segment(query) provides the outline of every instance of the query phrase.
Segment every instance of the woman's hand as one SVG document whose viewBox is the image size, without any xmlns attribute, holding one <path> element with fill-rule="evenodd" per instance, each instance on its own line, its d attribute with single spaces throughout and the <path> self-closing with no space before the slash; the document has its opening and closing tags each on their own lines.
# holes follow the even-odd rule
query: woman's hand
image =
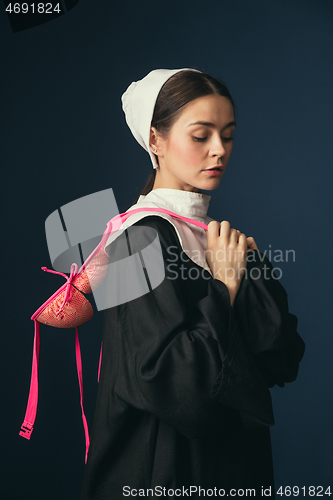
<svg viewBox="0 0 333 500">
<path fill-rule="evenodd" d="M 235 229 L 230 228 L 230 222 L 224 221 L 220 224 L 216 221 L 212 221 L 208 224 L 207 235 L 207 240 L 206 259 L 215 279 L 222 281 L 227 287 L 229 292 L 231 305 L 233 305 L 234 301 L 247 265 L 246 253 L 249 248 L 257 248 L 253 238 L 246 238 L 246 235 Z"/>
<path fill-rule="evenodd" d="M 253 237 L 247 237 L 247 250 L 251 250 L 254 249 L 258 250 L 258 248 L 255 241 Z M 240 233 L 241 234 L 239 230 L 237 230 L 238 237 Z"/>
</svg>

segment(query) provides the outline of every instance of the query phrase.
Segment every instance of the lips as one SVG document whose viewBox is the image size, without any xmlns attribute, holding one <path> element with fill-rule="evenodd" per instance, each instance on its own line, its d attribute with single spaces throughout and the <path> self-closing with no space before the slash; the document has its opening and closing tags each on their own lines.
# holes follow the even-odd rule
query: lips
<svg viewBox="0 0 333 500">
<path fill-rule="evenodd" d="M 221 171 L 223 170 L 223 166 L 219 165 L 218 165 L 205 169 L 205 171 Z"/>
<path fill-rule="evenodd" d="M 224 170 L 222 166 L 218 165 L 218 166 L 211 167 L 203 170 L 207 175 L 212 176 L 221 177 L 221 173 L 222 175 Z"/>
</svg>

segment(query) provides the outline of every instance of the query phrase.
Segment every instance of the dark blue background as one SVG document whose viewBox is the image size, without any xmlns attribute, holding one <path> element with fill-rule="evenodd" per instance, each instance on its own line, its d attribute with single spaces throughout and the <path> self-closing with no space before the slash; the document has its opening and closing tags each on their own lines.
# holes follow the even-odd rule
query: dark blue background
<svg viewBox="0 0 333 500">
<path fill-rule="evenodd" d="M 50 266 L 44 228 L 45 218 L 59 207 L 80 197 L 112 187 L 121 212 L 134 202 L 152 167 L 148 155 L 135 141 L 125 123 L 120 98 L 127 86 L 153 69 L 193 67 L 216 75 L 227 83 L 237 105 L 237 127 L 234 150 L 221 186 L 212 195 L 209 215 L 219 220 L 228 219 L 233 226 L 254 237 L 261 251 L 295 249 L 296 261 L 274 264 L 283 270 L 281 281 L 288 293 L 290 310 L 299 317 L 299 332 L 307 344 L 297 382 L 272 390 L 276 424 L 272 431 L 276 486 L 331 485 L 333 493 L 332 370 L 332 220 L 331 216 L 333 81 L 333 2 L 329 0 L 208 0 L 204 2 L 167 0 L 114 2 L 81 0 L 76 7 L 56 20 L 13 34 L 2 6 L 0 20 L 1 40 L 1 150 L 2 254 L 1 413 L 1 497 L 7 499 L 78 500 L 84 467 L 84 440 L 76 375 L 73 332 L 41 326 L 40 395 L 35 429 L 29 442 L 18 436 L 27 400 L 30 378 L 33 331 L 30 315 L 63 283 L 63 279 L 40 272 L 41 265 Z M 92 421 L 103 313 L 98 313 L 92 321 L 79 328 L 83 354 L 86 410 L 90 427 Z"/>
</svg>

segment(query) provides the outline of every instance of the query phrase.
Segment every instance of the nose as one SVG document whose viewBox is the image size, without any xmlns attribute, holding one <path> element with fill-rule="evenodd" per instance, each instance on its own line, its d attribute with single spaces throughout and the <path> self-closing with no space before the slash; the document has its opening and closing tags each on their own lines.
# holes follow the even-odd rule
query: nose
<svg viewBox="0 0 333 500">
<path fill-rule="evenodd" d="M 210 154 L 213 156 L 217 156 L 222 157 L 225 155 L 226 151 L 222 140 L 220 136 L 218 135 L 214 135 L 211 146 L 210 150 Z"/>
</svg>

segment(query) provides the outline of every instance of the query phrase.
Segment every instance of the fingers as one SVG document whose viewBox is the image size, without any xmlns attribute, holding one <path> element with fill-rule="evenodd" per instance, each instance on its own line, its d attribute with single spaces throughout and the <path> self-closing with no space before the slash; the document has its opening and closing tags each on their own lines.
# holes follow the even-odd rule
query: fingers
<svg viewBox="0 0 333 500">
<path fill-rule="evenodd" d="M 247 240 L 247 244 L 248 250 L 250 250 L 254 249 L 258 250 L 258 248 L 255 241 L 253 237 L 248 237 Z"/>
<path fill-rule="evenodd" d="M 230 228 L 230 223 L 227 221 L 222 221 L 220 224 L 216 221 L 211 221 L 208 225 L 208 227 L 206 231 L 207 235 L 207 239 L 214 240 L 220 238 L 224 245 L 230 245 L 236 247 L 240 237 L 242 235 L 244 236 L 246 241 L 246 236 L 239 230 L 233 229 L 235 228 Z M 243 244 L 243 238 L 242 241 Z"/>
<path fill-rule="evenodd" d="M 241 248 L 245 253 L 248 248 L 247 241 L 247 238 L 245 234 L 244 233 L 240 233 L 238 240 L 238 243 Z"/>
<path fill-rule="evenodd" d="M 238 237 L 237 230 L 235 229 L 230 229 L 229 238 L 229 245 L 233 247 L 236 247 L 238 242 Z"/>
<path fill-rule="evenodd" d="M 244 246 L 244 240 L 246 244 L 246 236 L 238 230 L 234 229 L 235 228 L 230 228 L 230 224 L 228 221 L 224 221 L 221 223 L 220 230 L 220 235 L 223 239 L 224 240 L 224 244 L 228 245 L 233 248 L 237 247 L 237 245 L 241 244 L 241 246 Z M 240 239 L 241 235 L 242 237 L 241 241 Z"/>
<path fill-rule="evenodd" d="M 206 230 L 207 238 L 207 246 L 210 246 L 211 244 L 215 244 L 219 237 L 219 233 L 220 225 L 217 221 L 211 221 L 208 225 L 207 232 Z"/>
<path fill-rule="evenodd" d="M 210 222 L 209 223 L 207 227 L 207 233 L 209 233 L 213 236 L 219 236 L 219 234 L 220 224 L 216 221 L 214 220 Z"/>
<path fill-rule="evenodd" d="M 230 227 L 229 221 L 222 221 L 220 224 L 216 221 L 212 221 L 208 224 L 207 233 L 207 238 L 206 259 L 214 277 L 225 283 L 229 290 L 236 294 L 245 271 L 247 263 L 246 257 L 247 245 L 247 240 L 246 235 L 242 233 L 238 230 Z"/>
<path fill-rule="evenodd" d="M 228 245 L 229 243 L 230 224 L 228 221 L 222 221 L 220 225 L 220 236 L 222 243 Z"/>
</svg>

